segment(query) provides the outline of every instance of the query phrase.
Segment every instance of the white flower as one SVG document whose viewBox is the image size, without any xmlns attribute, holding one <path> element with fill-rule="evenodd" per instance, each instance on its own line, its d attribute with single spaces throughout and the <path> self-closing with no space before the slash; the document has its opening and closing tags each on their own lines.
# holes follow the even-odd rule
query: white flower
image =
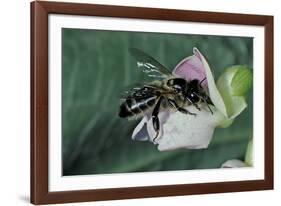
<svg viewBox="0 0 281 206">
<path fill-rule="evenodd" d="M 233 168 L 242 167 L 246 167 L 249 165 L 245 164 L 246 163 L 242 161 L 237 159 L 231 159 L 233 160 L 229 160 L 224 163 L 223 163 L 221 167 L 224 168 Z"/>
<path fill-rule="evenodd" d="M 210 68 L 206 60 L 196 47 L 193 50 L 194 55 L 186 58 L 179 63 L 175 68 L 173 72 L 174 76 L 186 79 L 188 81 L 195 79 L 201 80 L 205 78 L 207 79 L 201 84 L 209 94 L 214 106 L 210 106 L 213 112 L 213 115 L 208 109 L 205 104 L 200 105 L 201 111 L 199 111 L 193 106 L 187 106 L 186 109 L 191 112 L 198 114 L 195 116 L 167 110 L 160 111 L 158 116 L 160 121 L 160 132 L 157 138 L 153 141 L 155 135 L 155 131 L 152 124 L 152 120 L 150 115 L 145 115 L 135 129 L 132 135 L 132 140 L 146 141 L 150 141 L 158 145 L 158 150 L 163 151 L 172 150 L 180 148 L 193 149 L 198 149 L 207 148 L 213 136 L 214 130 L 217 126 L 227 127 L 232 123 L 234 117 L 241 113 L 246 106 L 245 104 L 236 111 L 236 105 L 232 106 L 231 114 L 228 113 L 229 107 L 226 106 L 225 101 L 227 100 L 232 101 L 232 96 L 228 94 L 226 90 L 233 88 L 226 88 L 224 84 L 226 77 L 221 78 L 220 88 L 217 86 Z M 230 83 L 237 71 L 234 70 L 228 74 L 226 83 Z M 236 96 L 235 100 L 242 98 L 244 101 L 244 97 Z M 223 92 L 225 96 L 221 96 Z"/>
<path fill-rule="evenodd" d="M 248 143 L 248 144 L 245 156 L 245 160 L 243 161 L 236 159 L 229 160 L 224 163 L 223 163 L 221 167 L 224 168 L 231 168 L 246 167 L 253 166 L 252 153 L 254 152 L 252 151 L 253 145 L 253 140 L 251 139 Z"/>
</svg>

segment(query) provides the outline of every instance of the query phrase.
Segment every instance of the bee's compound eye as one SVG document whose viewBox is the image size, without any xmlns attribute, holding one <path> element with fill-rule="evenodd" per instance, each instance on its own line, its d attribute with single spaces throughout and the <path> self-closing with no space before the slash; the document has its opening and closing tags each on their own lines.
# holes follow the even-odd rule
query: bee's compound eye
<svg viewBox="0 0 281 206">
<path fill-rule="evenodd" d="M 173 85 L 173 88 L 176 93 L 182 92 L 181 91 L 181 87 L 178 85 Z"/>
<path fill-rule="evenodd" d="M 189 98 L 193 103 L 195 103 L 199 101 L 199 99 L 198 95 L 194 94 L 195 93 L 190 93 Z"/>
</svg>

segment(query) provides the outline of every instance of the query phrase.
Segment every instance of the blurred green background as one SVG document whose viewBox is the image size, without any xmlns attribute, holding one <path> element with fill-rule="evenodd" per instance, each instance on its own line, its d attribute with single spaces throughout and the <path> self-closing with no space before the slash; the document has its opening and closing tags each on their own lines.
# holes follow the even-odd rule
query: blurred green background
<svg viewBox="0 0 281 206">
<path fill-rule="evenodd" d="M 75 175 L 109 173 L 178 170 L 217 168 L 228 159 L 244 159 L 248 140 L 252 133 L 252 90 L 248 96 L 248 107 L 235 121 L 232 126 L 226 129 L 217 128 L 212 141 L 208 149 L 192 150 L 179 150 L 167 152 L 159 152 L 156 146 L 149 142 L 138 142 L 131 139 L 132 132 L 140 120 L 130 121 L 118 117 L 119 101 L 120 94 L 126 86 L 139 82 L 150 81 L 141 70 L 137 69 L 136 60 L 128 53 L 128 48 L 135 47 L 147 53 L 171 70 L 184 58 L 193 54 L 191 49 L 196 46 L 208 60 L 210 65 L 214 72 L 216 80 L 224 69 L 230 66 L 240 64 L 248 64 L 252 69 L 253 50 L 253 38 L 172 34 L 133 32 L 105 31 L 74 29 L 65 28 L 62 32 L 62 69 L 63 75 L 62 79 L 63 93 L 62 113 L 63 135 L 63 175 Z"/>
</svg>

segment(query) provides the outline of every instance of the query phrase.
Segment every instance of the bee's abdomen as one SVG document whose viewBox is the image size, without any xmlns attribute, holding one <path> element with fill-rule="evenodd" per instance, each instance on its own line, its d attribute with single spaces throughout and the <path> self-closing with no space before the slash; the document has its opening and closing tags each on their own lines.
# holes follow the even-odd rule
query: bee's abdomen
<svg viewBox="0 0 281 206">
<path fill-rule="evenodd" d="M 120 105 L 120 109 L 119 116 L 122 117 L 130 117 L 138 115 L 144 113 L 149 109 L 154 106 L 158 97 L 156 96 L 148 96 L 150 97 L 140 98 L 131 98 L 127 99 Z"/>
</svg>

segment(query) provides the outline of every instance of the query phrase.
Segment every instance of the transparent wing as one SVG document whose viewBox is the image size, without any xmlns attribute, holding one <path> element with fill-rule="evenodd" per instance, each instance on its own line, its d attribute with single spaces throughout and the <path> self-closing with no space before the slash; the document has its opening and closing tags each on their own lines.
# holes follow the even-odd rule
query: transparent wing
<svg viewBox="0 0 281 206">
<path fill-rule="evenodd" d="M 144 87 L 144 84 L 138 83 L 137 83 L 124 87 L 122 92 L 121 93 L 121 99 L 125 99 L 132 96 L 132 95 L 143 87 Z"/>
<path fill-rule="evenodd" d="M 130 48 L 129 51 L 132 56 L 137 60 L 137 63 L 138 67 L 142 69 L 148 76 L 156 78 L 163 78 L 161 79 L 167 78 L 173 76 L 171 71 L 170 71 L 156 60 L 152 57 L 140 50 L 135 48 Z"/>
<path fill-rule="evenodd" d="M 161 93 L 161 89 L 158 87 L 154 85 L 147 84 L 143 84 L 137 83 L 139 84 L 131 85 L 129 86 L 124 89 L 124 92 L 121 93 L 121 99 L 136 98 L 141 98 L 147 96 L 154 95 L 158 95 Z"/>
</svg>

